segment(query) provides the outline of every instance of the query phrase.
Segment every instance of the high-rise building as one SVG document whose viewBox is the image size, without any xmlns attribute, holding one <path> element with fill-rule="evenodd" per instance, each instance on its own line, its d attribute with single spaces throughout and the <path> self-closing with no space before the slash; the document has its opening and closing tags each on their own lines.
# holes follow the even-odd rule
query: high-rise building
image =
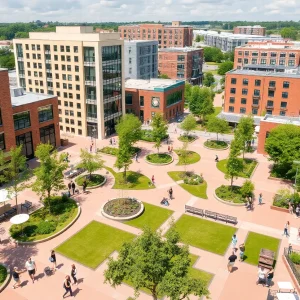
<svg viewBox="0 0 300 300">
<path fill-rule="evenodd" d="M 253 26 L 240 26 L 234 27 L 233 32 L 235 34 L 239 34 L 256 35 L 265 36 L 266 34 L 266 28 L 259 25 L 255 25 Z"/>
<path fill-rule="evenodd" d="M 192 84 L 197 84 L 199 85 L 202 81 L 202 75 L 203 53 L 203 48 L 198 48 L 186 47 L 184 48 L 171 48 L 159 49 L 159 73 L 162 74 L 168 75 L 169 78 L 174 79 L 186 80 Z"/>
<path fill-rule="evenodd" d="M 158 78 L 158 41 L 150 41 L 126 40 L 124 41 L 125 77 L 127 79 L 129 78 L 134 79 L 143 79 Z"/>
<path fill-rule="evenodd" d="M 149 24 L 129 25 L 119 26 L 119 31 L 121 39 L 128 40 L 158 40 L 158 48 L 181 47 L 187 47 L 192 46 L 193 36 L 193 27 L 189 26 L 182 25 L 180 21 L 173 21 L 172 25 L 154 24 Z"/>
<path fill-rule="evenodd" d="M 120 40 L 119 33 L 94 33 L 92 27 L 87 26 L 61 27 L 57 26 L 55 32 L 31 32 L 28 39 L 14 39 L 14 46 L 18 84 L 30 92 L 58 95 L 60 130 L 64 132 L 69 132 L 77 135 L 90 136 L 101 139 L 115 132 L 115 125 L 125 110 L 123 48 L 124 42 Z"/>
</svg>

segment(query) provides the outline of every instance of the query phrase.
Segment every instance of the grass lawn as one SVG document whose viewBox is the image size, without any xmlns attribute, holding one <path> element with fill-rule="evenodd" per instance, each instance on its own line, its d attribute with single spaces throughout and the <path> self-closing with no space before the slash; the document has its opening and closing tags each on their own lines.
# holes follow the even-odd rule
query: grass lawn
<svg viewBox="0 0 300 300">
<path fill-rule="evenodd" d="M 127 171 L 127 182 L 124 182 L 123 173 L 124 172 L 115 172 L 112 168 L 106 167 L 105 167 L 108 171 L 112 173 L 115 178 L 115 183 L 113 187 L 113 189 L 135 190 L 144 190 L 156 188 L 153 185 L 149 184 L 151 181 L 150 179 L 142 174 L 135 172 L 131 171 Z"/>
<path fill-rule="evenodd" d="M 144 202 L 144 204 L 143 202 L 145 208 L 144 213 L 140 216 L 132 220 L 126 221 L 124 223 L 135 227 L 143 229 L 145 226 L 150 228 L 153 230 L 157 230 L 173 213 L 173 211 L 168 209 L 149 204 Z"/>
<path fill-rule="evenodd" d="M 188 151 L 188 154 L 186 159 L 185 160 L 185 164 L 184 161 L 181 155 L 181 151 L 179 148 L 178 150 L 174 150 L 177 155 L 178 155 L 179 159 L 177 165 L 182 165 L 186 164 L 187 165 L 197 163 L 201 158 L 199 154 L 193 151 Z"/>
<path fill-rule="evenodd" d="M 208 251 L 221 255 L 224 255 L 228 247 L 231 242 L 232 235 L 236 232 L 236 228 L 218 223 L 210 221 L 200 218 L 187 215 L 183 215 L 175 224 L 176 226 L 176 230 L 179 232 L 182 242 L 195 247 Z"/>
<path fill-rule="evenodd" d="M 157 164 L 161 164 L 170 163 L 172 160 L 172 156 L 166 153 L 154 153 L 146 156 L 146 160 L 151 163 Z"/>
<path fill-rule="evenodd" d="M 100 263 L 107 259 L 112 252 L 116 250 L 119 250 L 123 243 L 132 239 L 135 237 L 133 234 L 126 232 L 104 224 L 94 221 L 90 223 L 77 233 L 56 248 L 55 250 L 59 253 L 90 268 L 94 269 L 98 267 Z"/>
<path fill-rule="evenodd" d="M 222 63 L 212 62 L 205 62 L 206 65 L 214 65 L 218 66 Z"/>
<path fill-rule="evenodd" d="M 245 159 L 243 160 L 244 170 L 238 174 L 239 177 L 248 178 L 250 178 L 257 164 L 257 161 L 250 159 Z M 225 174 L 226 174 L 226 166 L 228 159 L 223 159 L 225 160 L 220 160 L 217 164 L 217 168 L 222 172 Z M 241 160 L 242 160 L 242 158 L 238 158 Z"/>
<path fill-rule="evenodd" d="M 178 137 L 178 140 L 182 142 L 189 142 L 189 143 L 194 141 L 197 139 L 193 136 L 192 136 L 188 135 L 190 136 L 185 135 L 181 135 L 183 136 Z"/>
<path fill-rule="evenodd" d="M 118 150 L 118 148 L 110 147 L 108 146 L 100 149 L 98 149 L 98 152 L 111 155 L 116 156 L 117 156 Z M 132 147 L 131 151 L 133 155 L 141 150 L 140 148 L 136 147 Z"/>
<path fill-rule="evenodd" d="M 184 172 L 182 171 L 170 171 L 169 173 L 168 171 L 168 175 L 175 181 L 178 181 L 183 180 L 184 176 Z"/>
<path fill-rule="evenodd" d="M 104 182 L 105 178 L 105 177 L 99 174 L 93 174 L 92 173 L 91 178 L 87 178 L 88 176 L 89 175 L 84 175 L 78 176 L 75 180 L 76 184 L 80 186 L 83 186 L 84 179 L 88 180 L 87 181 L 87 187 L 91 187 L 99 185 Z"/>
<path fill-rule="evenodd" d="M 218 75 L 218 70 L 207 70 L 203 72 L 206 73 L 212 73 L 214 75 Z"/>
<path fill-rule="evenodd" d="M 227 143 L 223 141 L 212 140 L 208 140 L 204 142 L 204 145 L 209 148 L 216 149 L 226 149 L 228 147 L 228 143 Z"/>
<path fill-rule="evenodd" d="M 259 255 L 261 248 L 264 248 L 275 252 L 275 258 L 277 257 L 280 241 L 279 239 L 264 235 L 252 232 L 249 232 L 245 245 L 245 261 L 251 264 L 256 265 L 258 264 L 259 259 Z"/>
<path fill-rule="evenodd" d="M 0 265 L 0 286 L 2 285 L 5 280 L 7 276 L 7 270 L 4 266 Z"/>
</svg>

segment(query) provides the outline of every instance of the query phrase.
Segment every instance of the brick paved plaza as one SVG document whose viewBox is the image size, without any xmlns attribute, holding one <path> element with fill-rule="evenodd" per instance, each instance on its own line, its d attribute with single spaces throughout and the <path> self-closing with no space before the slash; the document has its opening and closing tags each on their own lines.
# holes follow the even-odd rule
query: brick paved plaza
<svg viewBox="0 0 300 300">
<path fill-rule="evenodd" d="M 195 207 L 238 217 L 238 223 L 235 227 L 238 240 L 238 244 L 245 241 L 250 231 L 276 238 L 280 240 L 274 279 L 274 290 L 278 281 L 292 281 L 282 259 L 283 250 L 290 242 L 295 249 L 300 249 L 300 244 L 296 238 L 298 228 L 300 224 L 298 219 L 286 213 L 269 209 L 274 194 L 279 188 L 290 187 L 285 183 L 268 179 L 270 163 L 266 157 L 255 154 L 246 154 L 246 158 L 256 158 L 259 163 L 251 179 L 255 185 L 255 195 L 263 193 L 264 205 L 258 206 L 255 201 L 254 211 L 247 211 L 244 206 L 232 206 L 221 203 L 214 198 L 214 190 L 222 184 L 228 184 L 223 173 L 218 170 L 214 161 L 216 151 L 204 148 L 203 143 L 210 135 L 201 133 L 199 138 L 189 146 L 189 150 L 199 153 L 202 159 L 198 162 L 187 166 L 188 170 L 203 174 L 204 179 L 207 183 L 207 193 L 208 199 L 197 198 L 185 190 L 166 173 L 172 171 L 184 171 L 184 166 L 177 166 L 178 156 L 174 153 L 174 162 L 165 166 L 153 166 L 146 163 L 144 159 L 145 154 L 155 151 L 152 144 L 138 141 L 137 145 L 143 149 L 138 162 L 134 162 L 129 169 L 141 173 L 150 178 L 155 174 L 156 188 L 149 190 L 123 190 L 111 189 L 114 184 L 114 178 L 111 173 L 107 173 L 108 179 L 105 185 L 86 194 L 81 193 L 73 197 L 81 205 L 82 212 L 79 218 L 72 227 L 59 236 L 49 241 L 31 246 L 16 246 L 5 242 L 0 245 L 0 260 L 8 265 L 23 268 L 27 257 L 32 255 L 37 263 L 38 279 L 33 285 L 26 272 L 22 276 L 22 288 L 12 289 L 12 282 L 0 295 L 0 299 L 19 300 L 23 299 L 38 300 L 52 300 L 61 299 L 64 291 L 62 285 L 65 275 L 70 273 L 70 267 L 73 261 L 57 253 L 57 259 L 59 268 L 53 276 L 45 277 L 43 271 L 45 267 L 49 265 L 49 259 L 50 250 L 57 247 L 94 220 L 135 235 L 142 233 L 138 223 L 122 223 L 104 218 L 101 213 L 101 207 L 108 199 L 124 196 L 132 196 L 146 203 L 161 207 L 160 202 L 162 198 L 168 196 L 167 190 L 172 186 L 174 199 L 170 201 L 169 209 L 173 212 L 159 228 L 165 233 L 172 217 L 177 222 L 184 214 L 184 205 L 188 204 Z M 236 262 L 234 273 L 229 274 L 227 270 L 227 261 L 231 251 L 230 243 L 231 239 L 230 233 L 227 245 L 223 246 L 218 244 L 218 234 L 213 235 L 216 251 L 206 251 L 194 246 L 189 247 L 191 253 L 199 257 L 193 267 L 213 274 L 212 280 L 209 285 L 211 299 L 230 300 L 267 299 L 268 288 L 256 284 L 257 276 L 257 266 L 246 262 Z M 134 295 L 132 287 L 124 284 L 115 289 L 103 283 L 104 279 L 103 272 L 106 268 L 106 259 L 100 265 L 93 269 L 75 262 L 78 271 L 79 285 L 73 287 L 76 299 L 80 300 L 99 299 L 103 300 L 110 299 L 124 300 Z M 60 150 L 70 154 L 71 164 L 79 162 L 80 148 L 89 148 L 91 141 L 87 138 L 69 137 L 70 145 Z M 19 203 L 29 200 L 35 203 L 39 203 L 39 197 L 30 190 L 24 190 L 20 196 Z M 170 136 L 175 150 L 181 147 L 182 143 L 178 141 L 179 132 L 173 133 L 175 126 L 170 124 Z M 291 234 L 289 239 L 282 236 L 284 225 L 288 219 L 291 224 Z M 102 154 L 106 167 L 114 167 L 115 157 Z M 227 158 L 229 150 L 217 152 L 220 160 Z M 109 144 L 108 140 L 97 141 L 97 147 L 101 148 Z M 148 294 L 141 293 L 139 299 L 152 299 Z M 10 225 L 9 220 L 3 224 L 7 235 Z M 240 184 L 246 179 L 240 178 L 235 180 L 235 184 Z M 165 143 L 161 151 L 168 151 Z M 30 161 L 31 167 L 35 166 L 35 161 Z M 99 173 L 104 175 L 107 171 L 103 169 Z M 217 246 L 220 246 L 220 252 L 217 251 Z M 110 255 L 117 256 L 115 251 Z M 202 231 L 201 225 L 197 230 Z"/>
</svg>

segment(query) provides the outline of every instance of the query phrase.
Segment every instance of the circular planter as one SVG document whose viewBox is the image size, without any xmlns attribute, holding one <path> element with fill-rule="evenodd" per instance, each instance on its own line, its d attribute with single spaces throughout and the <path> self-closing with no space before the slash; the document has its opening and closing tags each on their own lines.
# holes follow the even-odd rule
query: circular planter
<svg viewBox="0 0 300 300">
<path fill-rule="evenodd" d="M 172 155 L 165 153 L 163 153 L 169 155 L 171 159 L 171 161 L 166 163 L 154 163 L 147 160 L 147 157 L 152 154 L 150 154 L 145 157 L 145 161 L 149 164 L 157 166 L 162 166 L 170 164 L 174 161 L 174 157 Z"/>
<path fill-rule="evenodd" d="M 188 143 L 192 143 L 196 141 L 197 137 L 193 137 L 193 139 L 189 141 L 188 142 Z M 183 134 L 182 136 L 178 137 L 178 139 L 180 142 L 184 142 L 186 141 L 182 141 L 180 138 L 184 136 Z"/>
<path fill-rule="evenodd" d="M 106 176 L 99 174 L 91 174 L 94 175 L 101 175 L 104 179 L 104 181 L 98 185 L 88 187 L 87 185 L 86 189 L 89 190 L 90 190 L 101 187 L 102 186 L 106 183 L 107 179 Z M 75 180 L 75 182 L 78 177 L 88 176 L 88 174 L 84 175 L 79 175 Z M 78 186 L 82 187 L 83 186 L 78 184 Z"/>
<path fill-rule="evenodd" d="M 0 263 L 1 266 L 5 267 L 7 271 L 7 275 L 6 278 L 0 287 L 0 293 L 7 287 L 11 279 L 11 274 L 9 266 L 8 266 L 4 264 Z"/>
<path fill-rule="evenodd" d="M 128 197 L 127 199 L 131 200 L 135 199 L 133 200 L 137 201 L 140 205 L 139 209 L 134 213 L 134 214 L 126 216 L 114 216 L 105 212 L 105 206 L 107 206 L 110 202 L 118 200 L 121 200 L 121 198 L 114 198 L 108 201 L 101 207 L 101 211 L 102 215 L 109 219 L 120 221 L 127 221 L 136 218 L 142 214 L 144 210 L 144 206 L 142 202 L 140 200 L 133 198 Z"/>
<path fill-rule="evenodd" d="M 219 151 L 223 151 L 228 149 L 229 148 L 229 144 L 227 143 L 226 142 L 227 146 L 223 148 L 213 148 L 205 145 L 206 142 L 211 140 L 206 140 L 208 141 L 205 141 L 203 145 L 204 147 L 205 148 L 210 150 Z M 212 140 L 210 141 L 214 141 L 216 140 Z"/>
<path fill-rule="evenodd" d="M 216 195 L 216 191 L 215 189 L 214 194 L 215 199 L 222 203 L 223 203 L 227 205 L 234 206 L 245 206 L 245 203 L 236 203 L 224 200 L 220 198 Z"/>
</svg>

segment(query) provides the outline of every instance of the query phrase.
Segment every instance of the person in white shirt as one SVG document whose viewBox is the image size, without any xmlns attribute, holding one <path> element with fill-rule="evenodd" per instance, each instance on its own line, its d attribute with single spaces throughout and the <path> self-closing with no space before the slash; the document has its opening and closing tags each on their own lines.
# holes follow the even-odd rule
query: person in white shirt
<svg viewBox="0 0 300 300">
<path fill-rule="evenodd" d="M 264 283 L 265 283 L 266 279 L 266 272 L 264 268 L 265 267 L 260 267 L 258 270 L 258 279 L 257 284 Z"/>
<path fill-rule="evenodd" d="M 34 260 L 33 260 L 29 257 L 27 261 L 26 262 L 25 267 L 27 270 L 29 275 L 32 280 L 33 284 L 35 280 L 35 277 L 34 276 L 37 271 L 37 268 L 35 263 Z"/>
</svg>

